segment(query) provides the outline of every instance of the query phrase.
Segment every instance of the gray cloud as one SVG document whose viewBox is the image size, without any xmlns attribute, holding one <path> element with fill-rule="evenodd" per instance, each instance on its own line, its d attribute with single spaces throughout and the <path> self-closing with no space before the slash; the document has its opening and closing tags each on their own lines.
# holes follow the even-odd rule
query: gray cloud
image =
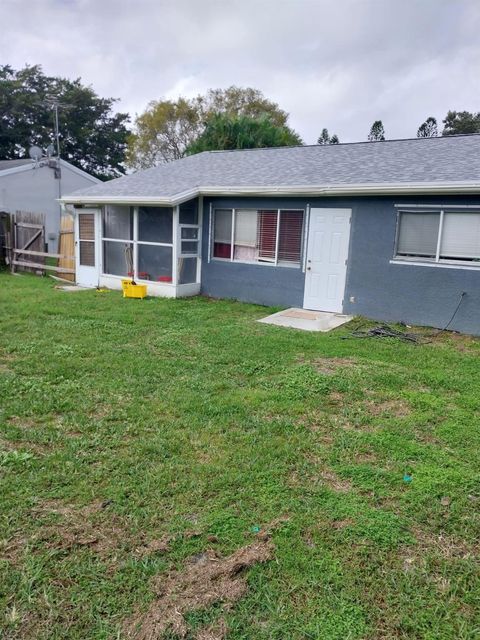
<svg viewBox="0 0 480 640">
<path fill-rule="evenodd" d="M 344 141 L 365 139 L 373 119 L 383 119 L 388 137 L 411 137 L 427 115 L 441 119 L 448 109 L 480 110 L 480 3 L 476 0 L 98 0 L 4 0 L 0 5 L 0 60 L 15 67 L 40 63 L 48 74 L 81 78 L 101 95 L 120 98 L 118 109 L 140 113 L 149 101 L 163 97 L 193 96 L 212 87 L 226 87 L 232 84 L 257 87 L 289 112 L 291 124 L 311 144 L 325 125 Z"/>
</svg>

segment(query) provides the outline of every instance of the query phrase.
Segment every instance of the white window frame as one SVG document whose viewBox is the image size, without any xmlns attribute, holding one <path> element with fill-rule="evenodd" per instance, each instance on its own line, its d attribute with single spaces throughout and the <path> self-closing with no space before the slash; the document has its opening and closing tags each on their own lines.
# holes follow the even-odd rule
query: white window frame
<svg viewBox="0 0 480 640">
<path fill-rule="evenodd" d="M 219 206 L 215 208 L 211 204 L 209 226 L 209 245 L 208 262 L 213 261 L 242 264 L 247 264 L 271 267 L 281 267 L 299 269 L 303 269 L 305 250 L 306 207 L 284 208 L 266 207 L 261 209 L 244 207 L 227 207 Z M 254 211 L 258 214 L 261 211 L 276 211 L 277 215 L 275 248 L 275 257 L 271 260 L 266 259 L 260 260 L 234 260 L 236 217 L 237 210 L 243 211 L 248 210 Z M 300 254 L 299 262 L 278 261 L 278 253 L 280 234 L 280 220 L 281 212 L 288 212 L 290 211 L 302 211 L 303 215 L 302 222 Z M 221 258 L 213 256 L 215 240 L 214 237 L 216 210 L 228 210 L 232 212 L 232 221 L 230 258 Z"/>
<path fill-rule="evenodd" d="M 455 208 L 442 206 L 436 207 L 411 207 L 407 206 L 399 207 L 397 211 L 394 250 L 393 257 L 390 262 L 394 264 L 404 264 L 454 267 L 476 269 L 480 269 L 480 260 L 451 260 L 440 257 L 445 212 L 453 215 L 464 213 L 480 213 L 479 207 L 471 207 L 467 205 L 464 207 L 460 206 Z M 439 215 L 439 222 L 435 257 L 431 258 L 419 256 L 404 256 L 398 254 L 398 246 L 400 226 L 400 218 L 403 213 L 413 214 L 432 213 Z"/>
</svg>

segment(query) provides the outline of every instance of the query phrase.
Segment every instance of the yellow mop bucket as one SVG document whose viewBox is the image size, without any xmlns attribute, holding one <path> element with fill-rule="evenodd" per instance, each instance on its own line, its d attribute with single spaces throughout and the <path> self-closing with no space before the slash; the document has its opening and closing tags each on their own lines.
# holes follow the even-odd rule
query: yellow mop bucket
<svg viewBox="0 0 480 640">
<path fill-rule="evenodd" d="M 122 280 L 123 298 L 135 298 L 142 299 L 147 296 L 147 285 L 140 284 L 136 284 L 130 279 Z"/>
</svg>

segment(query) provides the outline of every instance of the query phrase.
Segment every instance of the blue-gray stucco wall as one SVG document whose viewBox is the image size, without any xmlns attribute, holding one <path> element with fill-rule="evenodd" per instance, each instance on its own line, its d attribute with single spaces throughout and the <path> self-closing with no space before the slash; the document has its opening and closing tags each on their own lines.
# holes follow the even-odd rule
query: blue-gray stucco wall
<svg viewBox="0 0 480 640">
<path fill-rule="evenodd" d="M 344 308 L 345 313 L 365 316 L 376 320 L 393 321 L 443 328 L 451 318 L 462 293 L 466 294 L 450 328 L 462 332 L 480 335 L 480 269 L 445 268 L 433 265 L 391 264 L 394 250 L 397 211 L 394 205 L 419 204 L 457 205 L 468 204 L 480 205 L 480 196 L 452 196 L 436 198 L 426 196 L 345 198 L 205 198 L 204 203 L 202 293 L 214 297 L 225 297 L 266 305 L 302 307 L 303 303 L 304 274 L 300 268 L 277 267 L 208 260 L 208 239 L 210 202 L 215 207 L 289 208 L 324 207 L 347 207 L 353 209 Z"/>
</svg>

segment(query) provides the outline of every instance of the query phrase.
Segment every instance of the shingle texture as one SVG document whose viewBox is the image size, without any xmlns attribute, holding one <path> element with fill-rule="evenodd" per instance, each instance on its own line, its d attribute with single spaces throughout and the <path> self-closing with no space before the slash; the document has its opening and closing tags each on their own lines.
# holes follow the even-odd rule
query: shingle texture
<svg viewBox="0 0 480 640">
<path fill-rule="evenodd" d="M 14 168 L 27 164 L 32 164 L 33 166 L 33 161 L 30 159 L 18 159 L 14 160 L 0 160 L 0 172 L 5 170 Z"/>
<path fill-rule="evenodd" d="M 216 152 L 206 152 L 133 174 L 76 192 L 74 196 L 133 197 L 172 198 L 181 193 L 197 187 L 262 187 L 329 186 L 369 184 L 457 182 L 480 181 L 480 135 L 476 135 L 318 146 L 307 146 Z"/>
</svg>

